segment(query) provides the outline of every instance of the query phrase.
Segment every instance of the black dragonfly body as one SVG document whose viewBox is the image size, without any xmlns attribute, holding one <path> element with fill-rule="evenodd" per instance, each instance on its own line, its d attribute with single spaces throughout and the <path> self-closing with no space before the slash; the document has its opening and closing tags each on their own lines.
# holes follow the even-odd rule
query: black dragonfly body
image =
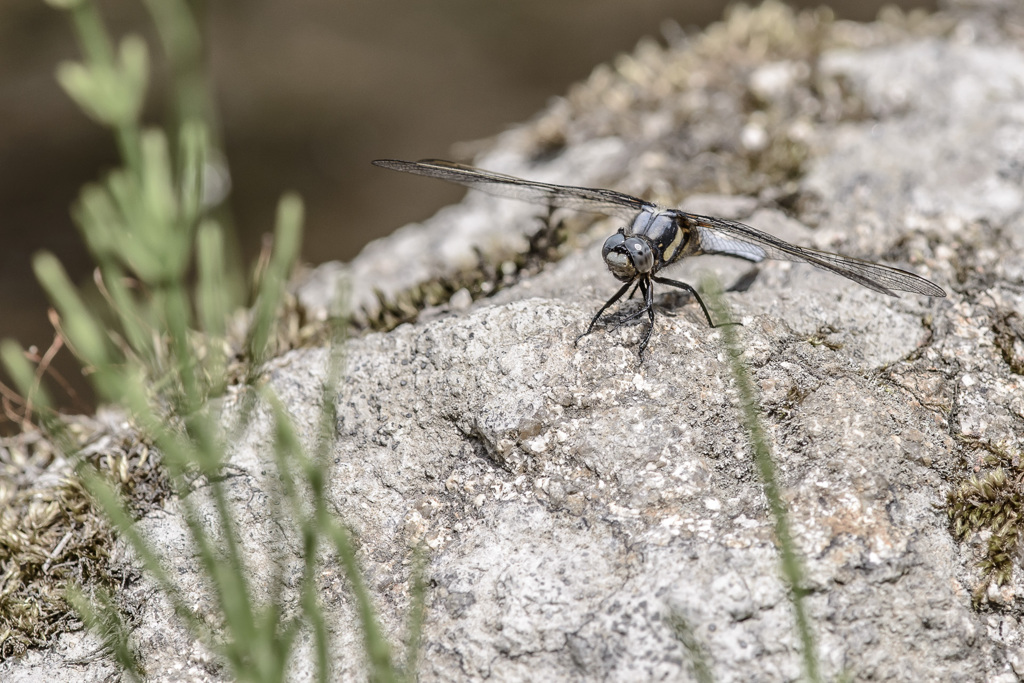
<svg viewBox="0 0 1024 683">
<path fill-rule="evenodd" d="M 630 195 L 610 190 L 540 183 L 443 160 L 402 161 L 396 160 L 376 160 L 374 165 L 394 170 L 437 178 L 456 183 L 490 194 L 549 206 L 614 215 L 631 222 L 605 241 L 602 252 L 606 264 L 614 276 L 624 284 L 597 312 L 580 338 L 590 333 L 604 312 L 625 295 L 631 286 L 639 289 L 643 297 L 643 308 L 627 317 L 626 321 L 647 314 L 650 324 L 639 348 L 641 358 L 650 340 L 654 326 L 653 282 L 689 291 L 700 306 L 710 326 L 716 326 L 698 292 L 688 284 L 659 276 L 659 270 L 686 257 L 707 254 L 728 255 L 754 262 L 770 259 L 803 262 L 839 274 L 875 291 L 891 296 L 900 291 L 935 297 L 945 297 L 945 291 L 930 281 L 912 273 L 880 264 L 813 249 L 799 247 L 738 222 L 663 208 Z"/>
</svg>

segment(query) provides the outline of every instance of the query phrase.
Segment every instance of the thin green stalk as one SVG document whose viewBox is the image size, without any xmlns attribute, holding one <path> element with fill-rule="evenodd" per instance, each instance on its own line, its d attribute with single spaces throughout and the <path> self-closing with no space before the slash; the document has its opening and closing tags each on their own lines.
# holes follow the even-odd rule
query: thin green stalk
<svg viewBox="0 0 1024 683">
<path fill-rule="evenodd" d="M 328 350 L 328 368 L 321 388 L 321 405 L 319 426 L 315 447 L 315 457 L 304 461 L 304 474 L 314 501 L 326 500 L 326 487 L 331 451 L 337 436 L 336 393 L 344 373 L 345 363 L 345 345 L 348 322 L 346 313 L 348 296 L 343 282 L 338 281 L 335 296 L 339 315 L 333 319 Z M 329 676 L 329 644 L 325 618 L 316 593 L 316 587 L 311 576 L 303 595 L 304 608 L 313 628 L 317 649 L 317 664 L 322 683 L 326 683 Z M 310 525 L 307 551 L 314 558 L 324 530 L 316 526 L 316 516 L 309 518 Z"/>
<path fill-rule="evenodd" d="M 226 325 L 230 314 L 227 291 L 226 276 L 223 270 L 225 260 L 223 231 L 218 224 L 210 220 L 204 220 L 199 226 L 196 236 L 197 283 L 195 296 L 197 316 L 200 323 L 199 329 L 206 335 L 206 368 L 211 385 L 208 389 L 212 395 L 219 395 L 225 390 L 227 360 L 225 348 Z"/>
<path fill-rule="evenodd" d="M 355 549 L 348 530 L 335 519 L 329 509 L 325 477 L 330 449 L 335 437 L 335 395 L 344 365 L 343 346 L 340 342 L 343 328 L 340 323 L 335 329 L 335 338 L 329 353 L 328 370 L 321 386 L 322 405 L 315 457 L 310 459 L 305 453 L 283 408 L 272 395 L 264 395 L 274 407 L 277 418 L 275 453 L 278 460 L 279 475 L 295 516 L 302 526 L 307 555 L 307 569 L 321 537 L 325 537 L 338 555 L 356 601 L 372 680 L 376 683 L 398 683 L 401 678 L 395 666 L 390 645 L 384 636 L 356 559 Z M 303 593 L 304 608 L 312 623 L 319 647 L 326 647 L 327 637 L 320 608 L 315 605 L 315 595 Z M 295 463 L 303 475 L 311 501 L 305 502 L 298 497 L 295 480 L 291 472 L 291 462 Z M 415 603 L 410 628 L 418 640 L 423 608 Z M 318 675 L 327 675 L 326 649 L 318 652 Z M 304 504 L 313 507 L 311 513 L 304 512 Z M 306 583 L 302 588 L 312 590 L 311 583 Z"/>
<path fill-rule="evenodd" d="M 413 564 L 410 583 L 411 601 L 409 619 L 409 641 L 407 645 L 404 678 L 411 683 L 415 681 L 418 668 L 418 661 L 422 643 L 423 626 L 426 616 L 426 595 L 427 589 L 426 578 L 427 560 L 423 546 L 414 549 Z"/>
<path fill-rule="evenodd" d="M 695 677 L 698 683 L 713 683 L 714 678 L 704 650 L 688 620 L 680 614 L 672 614 L 669 618 L 669 623 L 673 629 L 673 633 L 685 650 L 693 667 Z"/>
<path fill-rule="evenodd" d="M 211 132 L 216 135 L 215 109 L 212 102 L 205 68 L 201 33 L 195 17 L 185 0 L 143 0 L 151 15 L 169 64 L 172 78 L 174 118 L 179 127 L 191 120 L 202 120 Z"/>
<path fill-rule="evenodd" d="M 307 562 L 307 573 L 303 577 L 303 589 L 301 593 L 301 605 L 312 630 L 314 641 L 314 655 L 316 659 L 317 683 L 327 683 L 330 679 L 330 645 L 326 618 L 320 603 L 316 584 L 313 579 L 315 568 L 315 551 L 310 554 L 313 559 Z"/>
<path fill-rule="evenodd" d="M 36 379 L 36 370 L 26 358 L 24 350 L 18 342 L 9 339 L 0 340 L 0 360 L 13 380 L 15 385 L 25 398 L 27 404 L 47 413 L 51 410 L 52 401 L 45 387 Z"/>
<path fill-rule="evenodd" d="M 114 48 L 97 9 L 92 2 L 84 1 L 74 5 L 71 9 L 72 20 L 83 52 L 88 60 L 95 64 L 107 67 L 112 67 L 114 63 Z"/>
<path fill-rule="evenodd" d="M 125 161 L 126 168 L 133 172 L 137 175 L 141 173 L 140 169 L 142 164 L 141 141 L 141 134 L 138 127 L 134 125 L 119 125 L 115 131 L 117 144 L 122 157 Z"/>
<path fill-rule="evenodd" d="M 781 560 L 783 578 L 787 585 L 793 603 L 798 634 L 802 645 L 805 675 L 811 682 L 820 681 L 814 637 L 804 605 L 803 571 L 788 519 L 786 506 L 783 501 L 767 437 L 760 420 L 758 397 L 748 369 L 742 358 L 743 348 L 733 324 L 718 324 L 739 397 L 740 410 L 743 427 L 750 437 L 758 470 L 774 523 L 774 529 Z M 702 282 L 703 295 L 717 321 L 733 320 L 717 280 L 707 277 Z"/>
<path fill-rule="evenodd" d="M 107 69 L 115 69 L 115 52 L 113 44 L 94 3 L 88 0 L 76 4 L 70 8 L 73 23 L 84 54 L 91 64 Z M 116 137 L 119 149 L 127 165 L 137 176 L 141 168 L 140 136 L 138 125 L 124 123 L 116 127 Z"/>
<path fill-rule="evenodd" d="M 172 95 L 169 99 L 175 124 L 174 129 L 185 135 L 185 127 L 201 121 L 207 137 L 205 142 L 206 158 L 202 169 L 204 176 L 209 173 L 230 175 L 229 164 L 223 149 L 223 136 L 209 75 L 206 68 L 202 31 L 206 3 L 193 0 L 143 0 L 151 16 L 170 68 Z M 224 259 L 220 266 L 224 273 L 225 288 L 221 295 L 233 306 L 241 304 L 245 297 L 243 257 L 228 203 L 222 202 L 214 206 L 208 204 L 204 206 L 224 229 Z"/>
<path fill-rule="evenodd" d="M 267 357 L 271 332 L 281 302 L 285 292 L 285 284 L 297 258 L 301 242 L 304 208 L 300 197 L 292 192 L 283 196 L 278 205 L 274 237 L 274 250 L 259 287 L 257 299 L 253 307 L 254 314 L 248 341 L 250 356 L 252 360 L 252 373 L 258 372 L 259 366 Z"/>
<path fill-rule="evenodd" d="M 275 409 L 275 436 L 274 453 L 284 496 L 290 506 L 292 517 L 299 523 L 303 545 L 304 568 L 300 586 L 300 599 L 303 612 L 313 633 L 317 675 L 317 680 L 326 683 L 330 678 L 330 647 L 326 618 L 318 596 L 315 578 L 319 551 L 324 532 L 320 522 L 325 492 L 328 457 L 336 434 L 335 423 L 335 392 L 344 366 L 344 326 L 340 323 L 334 327 L 329 353 L 328 369 L 321 387 L 322 402 L 315 458 L 308 457 L 297 436 L 286 411 L 274 395 L 267 391 L 261 392 L 265 400 Z M 364 629 L 378 630 L 375 621 L 363 622 Z M 301 474 L 304 489 L 300 490 L 295 473 Z M 312 511 L 308 504 L 309 497 L 314 501 Z M 393 667 L 389 658 L 387 664 L 388 672 Z M 362 615 L 374 619 L 371 611 Z"/>
<path fill-rule="evenodd" d="M 209 423 L 210 418 L 204 415 L 192 421 L 189 432 L 190 440 L 194 445 L 192 460 L 199 463 L 205 476 L 216 516 L 221 552 L 214 552 L 213 541 L 197 519 L 194 527 L 190 524 L 193 536 L 201 552 L 207 572 L 214 580 L 225 616 L 236 639 L 246 642 L 251 639 L 254 619 L 244 561 L 238 542 L 238 537 L 224 487 L 219 476 L 222 444 L 215 438 L 216 428 Z M 187 510 L 191 500 L 187 496 L 183 501 Z"/>
<path fill-rule="evenodd" d="M 180 378 L 183 394 L 183 405 L 179 405 L 176 412 L 185 417 L 199 409 L 205 397 L 198 380 L 199 370 L 190 346 L 189 337 L 191 312 L 187 293 L 179 280 L 175 281 L 161 292 L 154 292 L 154 299 L 162 308 L 174 353 L 175 369 Z"/>
<path fill-rule="evenodd" d="M 181 595 L 176 585 L 165 569 L 162 561 L 139 532 L 134 520 L 124 506 L 120 496 L 106 480 L 94 469 L 83 466 L 79 468 L 78 475 L 119 533 L 128 543 L 139 558 L 148 573 L 157 583 L 174 608 L 176 613 L 187 622 L 188 626 L 205 642 L 212 643 L 212 635 L 202 621 L 197 618 Z"/>
<path fill-rule="evenodd" d="M 348 531 L 331 516 L 327 509 L 325 499 L 317 500 L 317 525 L 327 533 L 339 557 L 357 603 L 360 622 L 363 628 L 364 644 L 371 671 L 371 680 L 375 683 L 397 683 L 398 679 L 393 664 L 390 645 L 382 633 L 369 593 L 356 560 L 355 549 Z"/>
<path fill-rule="evenodd" d="M 303 473 L 307 468 L 306 457 L 292 426 L 285 409 L 271 392 L 263 392 L 265 399 L 273 406 L 275 418 L 275 430 L 274 453 L 283 494 L 290 508 L 292 516 L 299 526 L 302 540 L 304 565 L 300 586 L 300 605 L 313 630 L 318 681 L 325 683 L 329 678 L 329 646 L 326 621 L 319 599 L 315 580 L 321 539 L 321 530 L 317 527 L 315 516 L 309 512 L 293 473 L 295 466 Z"/>
<path fill-rule="evenodd" d="M 101 589 L 95 590 L 92 596 L 88 596 L 79 588 L 71 587 L 64 593 L 68 602 L 78 613 L 89 630 L 100 638 L 104 646 L 113 656 L 131 681 L 141 683 L 143 679 L 142 670 L 137 653 L 131 646 L 128 628 L 120 616 L 116 604 L 108 592 Z"/>
<path fill-rule="evenodd" d="M 153 368 L 158 367 L 160 362 L 151 321 L 147 319 L 145 310 L 133 296 L 125 282 L 127 278 L 122 267 L 112 258 L 108 257 L 98 259 L 99 271 L 102 285 L 109 297 L 109 303 L 119 322 L 129 345 L 141 363 Z"/>
</svg>

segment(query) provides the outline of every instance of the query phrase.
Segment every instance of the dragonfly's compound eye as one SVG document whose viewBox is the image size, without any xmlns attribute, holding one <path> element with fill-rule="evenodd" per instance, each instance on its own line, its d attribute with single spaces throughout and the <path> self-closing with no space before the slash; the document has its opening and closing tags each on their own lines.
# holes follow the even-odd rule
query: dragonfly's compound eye
<svg viewBox="0 0 1024 683">
<path fill-rule="evenodd" d="M 624 242 L 623 247 L 628 254 L 636 271 L 642 273 L 648 273 L 653 269 L 654 263 L 654 256 L 653 251 L 647 242 L 637 237 L 629 237 Z"/>
<path fill-rule="evenodd" d="M 627 238 L 620 232 L 609 237 L 605 242 L 602 251 L 602 255 L 608 267 L 615 277 L 622 281 L 629 281 L 635 276 L 636 272 L 631 259 L 624 246 Z"/>
<path fill-rule="evenodd" d="M 602 256 L 607 260 L 609 254 L 614 251 L 619 250 L 622 246 L 626 239 L 621 230 L 610 237 L 604 243 L 602 251 Z"/>
</svg>

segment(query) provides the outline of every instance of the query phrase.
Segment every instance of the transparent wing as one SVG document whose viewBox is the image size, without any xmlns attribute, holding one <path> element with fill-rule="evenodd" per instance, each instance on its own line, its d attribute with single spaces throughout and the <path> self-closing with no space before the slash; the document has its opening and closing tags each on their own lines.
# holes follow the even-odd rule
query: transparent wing
<svg viewBox="0 0 1024 683">
<path fill-rule="evenodd" d="M 912 273 L 888 266 L 818 250 L 799 247 L 740 223 L 717 218 L 680 212 L 682 224 L 690 228 L 696 241 L 686 255 L 709 254 L 721 254 L 734 256 L 757 262 L 767 258 L 807 263 L 843 276 L 873 290 L 896 297 L 895 290 L 935 297 L 945 297 L 945 291 L 928 280 Z"/>
<path fill-rule="evenodd" d="M 436 178 L 459 184 L 499 197 L 508 198 L 555 207 L 606 214 L 632 219 L 640 210 L 654 208 L 652 204 L 635 197 L 611 190 L 558 185 L 530 181 L 515 177 L 483 170 L 449 161 L 428 159 L 415 162 L 392 160 L 374 160 L 373 164 L 383 168 Z"/>
</svg>

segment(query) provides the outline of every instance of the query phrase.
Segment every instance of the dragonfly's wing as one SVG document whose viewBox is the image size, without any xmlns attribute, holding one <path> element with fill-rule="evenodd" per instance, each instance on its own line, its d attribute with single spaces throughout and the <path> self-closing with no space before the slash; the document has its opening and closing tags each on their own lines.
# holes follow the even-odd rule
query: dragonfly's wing
<svg viewBox="0 0 1024 683">
<path fill-rule="evenodd" d="M 415 162 L 392 160 L 378 160 L 371 162 L 379 167 L 436 178 L 463 185 L 495 196 L 520 200 L 555 207 L 613 215 L 631 219 L 641 210 L 655 208 L 652 204 L 635 197 L 611 190 L 557 185 L 530 181 L 511 176 L 479 169 L 449 161 L 428 159 Z"/>
<path fill-rule="evenodd" d="M 895 290 L 935 297 L 945 297 L 945 291 L 928 280 L 910 272 L 871 262 L 813 249 L 799 247 L 740 223 L 717 218 L 690 214 L 682 214 L 682 223 L 690 228 L 697 243 L 688 250 L 688 254 L 721 254 L 734 256 L 757 262 L 767 258 L 807 263 L 843 276 L 871 289 L 895 297 Z"/>
</svg>

